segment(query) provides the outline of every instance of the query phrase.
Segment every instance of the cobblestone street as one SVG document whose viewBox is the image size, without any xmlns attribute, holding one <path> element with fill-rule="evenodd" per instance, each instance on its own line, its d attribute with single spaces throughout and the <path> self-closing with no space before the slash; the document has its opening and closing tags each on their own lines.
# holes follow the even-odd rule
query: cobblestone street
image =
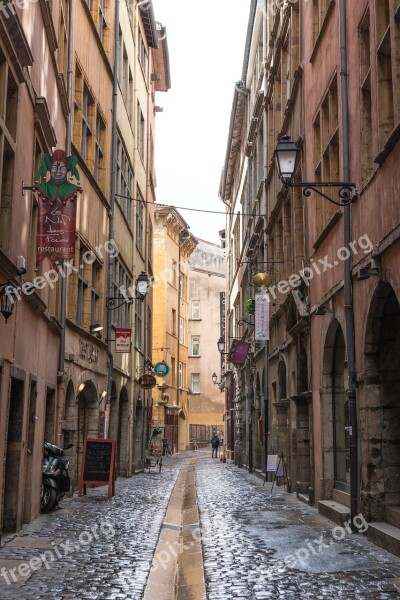
<svg viewBox="0 0 400 600">
<path fill-rule="evenodd" d="M 62 509 L 39 517 L 15 536 L 10 536 L 0 549 L 0 600 L 90 600 L 142 599 L 145 595 L 152 600 L 202 600 L 198 593 L 190 594 L 190 572 L 179 573 L 177 580 L 187 580 L 181 591 L 177 582 L 161 595 L 148 591 L 150 569 L 154 581 L 172 571 L 174 559 L 180 564 L 197 541 L 202 543 L 207 600 L 287 598 L 327 599 L 334 598 L 369 600 L 400 598 L 400 560 L 372 544 L 362 535 L 353 535 L 319 515 L 317 510 L 297 500 L 294 494 L 286 494 L 280 486 L 270 492 L 271 484 L 263 485 L 262 480 L 242 469 L 209 458 L 209 453 L 200 452 L 176 455 L 166 459 L 161 473 L 142 473 L 129 480 L 117 480 L 116 497 L 108 501 L 104 488 L 88 489 L 88 496 L 65 501 Z M 192 512 L 187 525 L 174 525 L 169 517 L 174 514 L 168 506 L 180 483 L 178 475 L 191 470 L 195 473 L 201 531 L 194 521 Z M 178 548 L 166 540 L 160 553 L 160 531 L 181 530 L 183 542 Z M 186 495 L 182 493 L 182 511 L 191 510 Z"/>
</svg>

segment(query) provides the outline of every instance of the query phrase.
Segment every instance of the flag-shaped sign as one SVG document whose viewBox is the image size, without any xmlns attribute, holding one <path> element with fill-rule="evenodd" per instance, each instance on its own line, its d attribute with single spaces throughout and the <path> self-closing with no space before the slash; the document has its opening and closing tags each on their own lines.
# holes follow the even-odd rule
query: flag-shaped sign
<svg viewBox="0 0 400 600">
<path fill-rule="evenodd" d="M 115 351 L 119 353 L 131 353 L 131 336 L 132 330 L 129 328 L 115 328 Z"/>
<path fill-rule="evenodd" d="M 46 257 L 53 266 L 58 261 L 66 259 L 73 259 L 75 252 L 77 195 L 82 192 L 79 182 L 79 173 L 76 167 L 78 160 L 74 155 L 67 157 L 64 150 L 56 150 L 51 157 L 46 154 L 42 155 L 41 164 L 36 177 L 35 190 L 39 199 L 39 210 L 37 234 L 37 265 Z M 76 182 L 71 181 L 72 177 Z"/>
</svg>

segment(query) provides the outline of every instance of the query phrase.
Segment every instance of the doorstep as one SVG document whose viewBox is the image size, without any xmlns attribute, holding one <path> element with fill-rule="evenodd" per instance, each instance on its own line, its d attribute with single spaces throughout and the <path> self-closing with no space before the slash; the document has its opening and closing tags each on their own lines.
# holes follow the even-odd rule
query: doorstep
<svg viewBox="0 0 400 600">
<path fill-rule="evenodd" d="M 368 524 L 368 528 L 365 533 L 365 534 L 372 542 L 397 556 L 400 556 L 400 529 L 386 522 L 372 522 Z"/>
<path fill-rule="evenodd" d="M 324 500 L 318 502 L 318 509 L 319 513 L 336 523 L 342 526 L 346 521 L 350 519 L 350 509 L 345 505 L 333 500 Z"/>
</svg>

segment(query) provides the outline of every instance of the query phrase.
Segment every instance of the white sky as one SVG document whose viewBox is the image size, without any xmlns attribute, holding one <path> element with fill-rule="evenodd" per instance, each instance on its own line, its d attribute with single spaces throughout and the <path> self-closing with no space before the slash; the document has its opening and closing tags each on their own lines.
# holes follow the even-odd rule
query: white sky
<svg viewBox="0 0 400 600">
<path fill-rule="evenodd" d="M 163 112 L 156 115 L 155 147 L 155 157 L 157 184 L 156 195 L 157 202 L 200 209 L 224 211 L 225 206 L 218 196 L 221 172 L 224 163 L 235 82 L 241 79 L 245 41 L 251 0 L 204 0 L 197 2 L 186 0 L 153 0 L 155 18 L 165 26 L 167 30 L 172 88 L 166 93 L 158 92 L 156 104 L 163 107 Z M 218 231 L 226 226 L 224 216 L 179 209 L 194 235 L 202 239 L 219 244 Z"/>
</svg>

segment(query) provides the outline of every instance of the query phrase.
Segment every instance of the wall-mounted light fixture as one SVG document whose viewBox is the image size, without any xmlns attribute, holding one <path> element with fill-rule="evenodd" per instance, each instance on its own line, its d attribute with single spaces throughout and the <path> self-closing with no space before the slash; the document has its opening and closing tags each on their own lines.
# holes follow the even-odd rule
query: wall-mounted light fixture
<svg viewBox="0 0 400 600">
<path fill-rule="evenodd" d="M 96 337 L 96 338 L 101 339 L 101 331 L 103 330 L 103 326 L 99 323 L 94 323 L 90 325 L 90 333 Z"/>
<path fill-rule="evenodd" d="M 106 297 L 106 305 L 107 309 L 112 310 L 116 310 L 124 304 L 132 304 L 136 300 L 143 301 L 149 290 L 150 285 L 150 281 L 146 273 L 142 271 L 136 280 L 135 289 L 136 287 L 136 293 L 135 297 L 131 297 L 127 295 L 123 295 L 116 297 Z"/>
<path fill-rule="evenodd" d="M 371 275 L 375 275 L 378 276 L 379 274 L 379 268 L 363 267 L 361 268 L 360 268 L 357 274 L 357 278 L 359 281 L 367 279 L 369 279 Z"/>
<path fill-rule="evenodd" d="M 211 377 L 212 379 L 213 384 L 215 384 L 215 385 L 219 383 L 218 380 L 217 374 L 214 372 Z"/>
<path fill-rule="evenodd" d="M 14 304 L 17 299 L 18 295 L 18 289 L 9 282 L 0 285 L 0 311 L 4 318 L 7 324 L 8 319 L 13 313 Z"/>
<path fill-rule="evenodd" d="M 332 310 L 323 305 L 318 305 L 315 311 L 315 313 L 316 315 L 321 316 L 325 315 L 327 313 L 332 313 Z"/>
<path fill-rule="evenodd" d="M 289 135 L 283 135 L 280 139 L 274 152 L 275 159 L 279 177 L 286 187 L 299 187 L 304 188 L 303 195 L 309 197 L 312 191 L 323 197 L 330 202 L 338 206 L 346 206 L 352 203 L 358 196 L 354 183 L 344 182 L 309 182 L 293 183 L 293 179 L 297 166 L 301 151 L 297 144 L 292 141 Z M 328 196 L 318 188 L 328 188 L 326 187 L 338 188 L 339 201 L 334 200 Z"/>
</svg>

